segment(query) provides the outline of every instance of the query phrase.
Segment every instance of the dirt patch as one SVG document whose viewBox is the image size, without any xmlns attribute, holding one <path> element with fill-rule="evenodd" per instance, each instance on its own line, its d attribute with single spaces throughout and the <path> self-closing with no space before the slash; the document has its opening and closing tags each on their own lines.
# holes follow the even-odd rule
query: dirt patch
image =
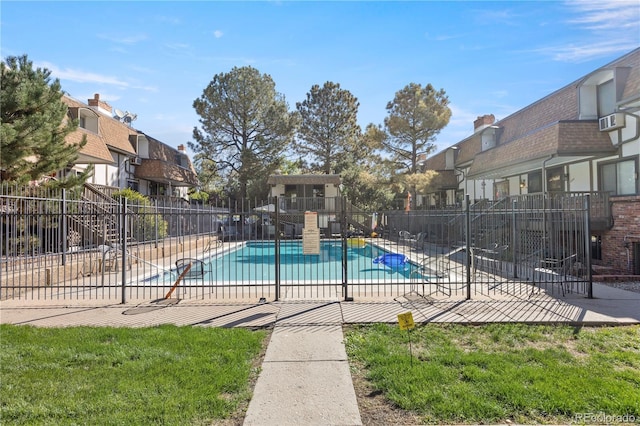
<svg viewBox="0 0 640 426">
<path fill-rule="evenodd" d="M 418 415 L 414 413 L 400 409 L 386 399 L 381 391 L 375 389 L 367 379 L 363 376 L 363 370 L 352 365 L 351 372 L 353 383 L 363 426 L 409 425 L 419 425 L 423 423 Z"/>
</svg>

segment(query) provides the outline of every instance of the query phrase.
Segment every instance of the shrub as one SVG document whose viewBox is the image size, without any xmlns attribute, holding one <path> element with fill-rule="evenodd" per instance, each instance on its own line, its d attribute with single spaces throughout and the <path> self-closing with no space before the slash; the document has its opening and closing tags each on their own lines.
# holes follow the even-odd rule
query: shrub
<svg viewBox="0 0 640 426">
<path fill-rule="evenodd" d="M 151 202 L 147 197 L 132 189 L 126 188 L 112 194 L 115 199 L 122 197 L 128 199 L 128 207 L 134 214 L 130 216 L 131 222 L 132 237 L 138 241 L 148 241 L 156 238 L 165 238 L 168 234 L 168 222 L 164 220 L 160 214 L 156 213 Z"/>
</svg>

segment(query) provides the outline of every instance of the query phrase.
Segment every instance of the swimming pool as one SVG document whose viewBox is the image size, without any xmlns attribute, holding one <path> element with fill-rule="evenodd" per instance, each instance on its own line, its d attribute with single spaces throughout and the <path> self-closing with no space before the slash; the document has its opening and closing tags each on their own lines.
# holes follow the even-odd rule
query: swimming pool
<svg viewBox="0 0 640 426">
<path fill-rule="evenodd" d="M 276 278 L 275 241 L 252 241 L 245 243 L 237 249 L 203 260 L 204 276 L 188 274 L 186 280 L 201 279 L 204 283 L 231 284 L 247 284 L 274 283 Z M 302 241 L 296 240 L 280 241 L 280 282 L 285 284 L 290 283 L 302 284 L 309 283 L 342 283 L 342 260 L 343 254 L 341 241 L 337 240 L 320 241 L 320 253 L 316 255 L 303 255 Z M 410 261 L 403 265 L 389 267 L 383 264 L 374 262 L 376 258 L 389 252 L 378 246 L 367 244 L 363 247 L 348 247 L 346 252 L 347 260 L 347 278 L 349 283 L 357 284 L 370 283 L 408 283 L 418 267 Z"/>
</svg>

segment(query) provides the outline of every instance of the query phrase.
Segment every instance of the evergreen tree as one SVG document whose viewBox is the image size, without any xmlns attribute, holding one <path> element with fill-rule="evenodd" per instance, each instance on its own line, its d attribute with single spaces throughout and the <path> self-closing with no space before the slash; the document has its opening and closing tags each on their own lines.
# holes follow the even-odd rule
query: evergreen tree
<svg viewBox="0 0 640 426">
<path fill-rule="evenodd" d="M 393 160 L 405 166 L 408 173 L 415 174 L 418 170 L 419 154 L 429 154 L 436 146 L 432 143 L 439 132 L 448 124 L 452 111 L 448 108 L 449 101 L 443 89 L 436 91 L 430 83 L 425 88 L 418 84 L 412 83 L 396 93 L 394 99 L 387 104 L 388 115 L 384 120 L 384 127 L 385 137 L 383 143 L 386 149 L 391 155 Z"/>
<path fill-rule="evenodd" d="M 451 115 L 448 97 L 443 89 L 437 90 L 430 84 L 424 87 L 419 84 L 411 83 L 396 93 L 394 99 L 387 104 L 388 115 L 384 120 L 384 129 L 369 126 L 367 130 L 370 137 L 381 141 L 385 149 L 390 155 L 389 159 L 395 166 L 396 171 L 400 171 L 400 176 L 396 176 L 395 180 L 403 183 L 404 189 L 412 192 L 412 200 L 416 200 L 417 181 L 422 186 L 428 185 L 431 177 L 421 174 L 415 176 L 419 171 L 419 159 L 431 153 L 435 148 L 433 141 L 439 133 L 449 122 Z"/>
<path fill-rule="evenodd" d="M 311 167 L 321 171 L 326 175 L 337 171 L 337 166 L 349 153 L 354 151 L 361 132 L 357 119 L 359 104 L 356 98 L 348 91 L 340 88 L 340 85 L 332 82 L 327 82 L 322 87 L 314 85 L 304 101 L 296 104 L 301 121 L 298 131 L 298 141 L 295 146 L 297 152 L 311 163 Z"/>
<path fill-rule="evenodd" d="M 366 210 L 373 211 L 390 208 L 394 195 L 389 185 L 385 184 L 386 182 L 385 178 L 378 173 L 378 168 L 365 166 L 357 164 L 353 164 L 341 171 L 341 176 L 344 187 L 343 194 L 348 197 L 349 201 L 358 207 Z"/>
<path fill-rule="evenodd" d="M 234 67 L 230 72 L 216 75 L 193 105 L 200 118 L 201 128 L 195 127 L 193 133 L 194 141 L 188 144 L 200 159 L 215 163 L 219 173 L 230 182 L 237 183 L 237 196 L 246 199 L 251 182 L 277 169 L 284 153 L 292 140 L 297 122 L 295 113 L 289 112 L 284 96 L 276 92 L 274 83 L 271 77 L 251 67 Z"/>
<path fill-rule="evenodd" d="M 34 69 L 31 61 L 25 55 L 18 57 L 9 56 L 0 65 L 0 73 L 2 80 L 0 92 L 0 111 L 1 119 L 0 140 L 0 173 L 3 180 L 22 182 L 39 179 L 52 173 L 63 169 L 74 162 L 78 157 L 78 151 L 86 142 L 85 138 L 80 144 L 65 143 L 65 137 L 77 128 L 77 121 L 70 120 L 67 115 L 67 105 L 62 101 L 63 93 L 58 79 L 51 81 L 51 71 L 39 68 Z"/>
</svg>

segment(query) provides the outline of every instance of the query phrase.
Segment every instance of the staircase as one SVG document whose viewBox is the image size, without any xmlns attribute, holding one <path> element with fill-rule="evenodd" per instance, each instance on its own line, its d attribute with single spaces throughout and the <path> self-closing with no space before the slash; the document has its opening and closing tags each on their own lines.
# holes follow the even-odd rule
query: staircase
<svg viewBox="0 0 640 426">
<path fill-rule="evenodd" d="M 78 209 L 68 215 L 70 221 L 72 225 L 72 229 L 76 229 L 88 238 L 91 244 L 96 245 L 104 244 L 112 246 L 120 242 L 120 226 L 119 222 L 120 212 L 120 204 L 97 187 L 91 184 L 85 184 L 81 198 L 77 205 Z"/>
<path fill-rule="evenodd" d="M 370 235 L 373 231 L 371 226 L 373 214 L 365 211 L 352 204 L 349 200 L 346 200 L 346 209 L 344 213 L 346 217 L 347 227 L 352 226 L 358 233 L 362 233 L 366 235 Z"/>
<path fill-rule="evenodd" d="M 506 204 L 506 200 L 502 199 L 491 203 L 487 200 L 482 200 L 470 206 L 470 210 L 471 214 L 470 223 L 471 230 L 470 235 L 471 240 L 469 244 L 473 247 L 483 248 L 487 248 L 497 245 L 503 245 L 507 227 L 505 226 L 504 211 Z M 450 241 L 457 241 L 456 247 L 466 246 L 466 212 L 463 211 L 448 222 L 449 238 Z"/>
</svg>

